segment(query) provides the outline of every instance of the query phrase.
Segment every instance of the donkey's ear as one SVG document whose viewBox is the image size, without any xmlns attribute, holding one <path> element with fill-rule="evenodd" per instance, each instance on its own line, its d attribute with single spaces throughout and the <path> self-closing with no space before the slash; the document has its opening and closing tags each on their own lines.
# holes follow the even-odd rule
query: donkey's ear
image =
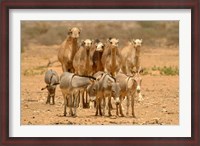
<svg viewBox="0 0 200 146">
<path fill-rule="evenodd" d="M 103 74 L 104 73 L 100 74 L 100 75 L 96 77 L 97 82 L 98 81 L 102 78 Z"/>
<path fill-rule="evenodd" d="M 133 74 L 137 73 L 137 70 L 135 66 L 134 68 L 131 69 L 133 70 L 131 70 Z"/>
<path fill-rule="evenodd" d="M 94 83 L 96 81 L 96 77 L 95 79 L 91 78 L 90 79 L 91 83 Z"/>
<path fill-rule="evenodd" d="M 141 67 L 139 67 L 138 72 L 139 73 L 143 73 L 144 69 Z"/>
</svg>

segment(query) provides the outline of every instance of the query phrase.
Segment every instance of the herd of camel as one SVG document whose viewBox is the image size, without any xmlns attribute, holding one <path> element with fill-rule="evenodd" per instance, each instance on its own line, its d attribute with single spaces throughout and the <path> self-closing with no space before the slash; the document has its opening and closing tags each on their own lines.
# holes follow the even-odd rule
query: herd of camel
<svg viewBox="0 0 200 146">
<path fill-rule="evenodd" d="M 63 74 L 59 77 L 56 71 L 50 69 L 45 73 L 45 77 L 46 87 L 42 89 L 48 89 L 48 95 L 46 103 L 50 103 L 50 99 L 52 98 L 53 105 L 55 103 L 54 99 L 55 95 L 56 87 L 59 84 L 64 100 L 64 116 L 68 115 L 67 114 L 67 107 L 69 107 L 69 116 L 77 116 L 76 111 L 77 107 L 81 108 L 92 107 L 92 103 L 96 107 L 96 111 L 95 115 L 105 115 L 105 112 L 108 108 L 108 116 L 111 116 L 112 103 L 116 104 L 116 115 L 119 116 L 119 115 L 124 116 L 122 104 L 126 98 L 126 115 L 129 116 L 129 105 L 131 105 L 132 116 L 135 117 L 134 106 L 134 99 L 138 94 L 139 100 L 143 100 L 141 93 L 141 85 L 142 79 L 140 74 L 142 70 L 140 64 L 140 51 L 142 43 L 142 39 L 133 39 L 124 47 L 119 49 L 119 40 L 115 38 L 110 38 L 104 43 L 99 40 L 93 40 L 87 39 L 83 41 L 79 45 L 78 40 L 81 34 L 81 30 L 76 27 L 69 29 L 66 38 L 60 46 L 58 53 L 58 61 L 61 63 L 62 67 Z"/>
</svg>

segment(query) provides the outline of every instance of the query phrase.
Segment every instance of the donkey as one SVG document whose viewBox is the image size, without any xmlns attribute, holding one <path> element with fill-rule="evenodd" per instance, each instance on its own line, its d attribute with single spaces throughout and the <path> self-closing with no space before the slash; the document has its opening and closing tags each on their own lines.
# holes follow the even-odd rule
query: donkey
<svg viewBox="0 0 200 146">
<path fill-rule="evenodd" d="M 95 74 L 94 73 L 94 77 L 98 80 L 93 84 L 89 85 L 87 89 L 88 95 L 89 93 L 90 100 L 95 100 L 96 102 L 96 111 L 95 116 L 97 116 L 99 112 L 100 116 L 105 115 L 106 101 L 106 97 L 108 100 L 108 115 L 111 116 L 112 116 L 111 111 L 111 97 L 113 97 L 115 102 L 118 103 L 119 103 L 119 98 L 120 88 L 119 83 L 116 82 L 115 78 L 113 78 L 110 74 L 103 72 L 100 71 Z M 101 102 L 103 102 L 103 112 L 102 114 L 101 106 Z"/>
<path fill-rule="evenodd" d="M 96 79 L 97 78 L 95 78 L 91 76 L 83 76 L 68 72 L 64 72 L 60 77 L 60 87 L 64 100 L 64 115 L 65 117 L 67 113 L 66 110 L 67 106 L 67 102 L 69 102 L 69 106 L 70 110 L 69 114 L 72 116 L 76 116 L 77 101 L 79 96 L 79 94 L 78 94 L 80 90 L 87 88 L 87 86 L 94 83 Z M 74 108 L 74 113 L 72 110 L 72 105 Z"/>
<path fill-rule="evenodd" d="M 52 97 L 52 104 L 55 104 L 55 97 L 56 87 L 58 83 L 59 85 L 59 77 L 56 71 L 49 69 L 51 70 L 46 71 L 44 79 L 45 83 L 46 83 L 46 87 L 42 88 L 41 90 L 47 89 L 48 90 L 48 94 L 46 104 L 50 104 L 50 100 Z"/>
<path fill-rule="evenodd" d="M 141 91 L 141 87 L 142 79 L 140 75 L 140 70 L 133 75 L 134 76 L 127 75 L 121 72 L 118 73 L 116 77 L 117 83 L 118 81 L 121 89 L 120 94 L 120 101 L 119 105 L 120 106 L 116 105 L 116 115 L 118 115 L 118 106 L 120 111 L 121 116 L 124 116 L 122 109 L 122 105 L 121 105 L 123 100 L 127 97 L 127 109 L 126 114 L 128 117 L 129 113 L 129 109 L 130 101 L 131 99 L 132 116 L 135 117 L 134 106 L 134 101 L 136 94 L 137 93 L 140 97 Z"/>
</svg>

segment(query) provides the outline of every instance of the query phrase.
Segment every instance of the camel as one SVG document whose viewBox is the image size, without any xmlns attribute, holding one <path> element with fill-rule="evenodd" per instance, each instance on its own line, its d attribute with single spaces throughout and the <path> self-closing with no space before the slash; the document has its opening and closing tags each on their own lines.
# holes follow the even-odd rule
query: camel
<svg viewBox="0 0 200 146">
<path fill-rule="evenodd" d="M 92 57 L 92 50 L 91 52 L 93 45 L 93 41 L 89 39 L 87 39 L 83 41 L 82 42 L 81 46 L 77 52 L 74 57 L 73 64 L 75 71 L 76 74 L 83 75 L 92 75 L 92 64 L 93 66 Z"/>
<path fill-rule="evenodd" d="M 134 39 L 128 43 L 128 45 L 121 49 L 121 52 L 120 52 L 123 57 L 122 62 L 122 68 L 121 68 L 124 73 L 126 74 L 133 75 L 134 69 L 135 67 L 136 69 L 136 73 L 139 70 L 140 66 L 140 54 L 142 43 L 142 39 Z"/>
<path fill-rule="evenodd" d="M 94 49 L 95 49 L 93 54 L 92 57 L 93 64 L 92 69 L 93 67 L 93 73 L 95 73 L 99 71 L 103 71 L 104 69 L 103 70 L 103 65 L 101 60 L 105 45 L 99 40 L 97 40 L 99 39 L 95 40 L 95 45 Z"/>
<path fill-rule="evenodd" d="M 58 59 L 62 66 L 62 68 L 63 72 L 69 71 L 67 72 L 73 72 L 75 71 L 73 65 L 73 60 L 75 55 L 78 50 L 78 45 L 77 41 L 80 35 L 80 31 L 81 32 L 79 28 L 74 27 L 70 29 L 69 29 L 67 38 L 66 38 L 60 46 L 59 48 L 58 55 Z"/>
<path fill-rule="evenodd" d="M 82 41 L 81 47 L 79 49 L 77 53 L 76 53 L 74 57 L 73 64 L 75 71 L 75 73 L 79 75 L 83 75 L 88 76 L 93 74 L 92 65 L 93 65 L 92 58 L 92 53 L 93 41 L 89 39 L 85 39 L 87 40 Z M 80 92 L 80 102 L 79 106 L 80 108 L 85 107 L 87 106 L 84 106 L 88 104 L 87 97 L 87 93 L 86 96 L 85 100 L 87 101 L 84 101 L 84 94 L 86 90 L 87 89 L 81 89 Z"/>
<path fill-rule="evenodd" d="M 119 71 L 121 67 L 121 57 L 120 53 L 118 49 L 118 46 L 119 40 L 115 38 L 109 38 L 107 41 L 107 43 L 101 59 L 102 63 L 104 66 L 104 71 L 111 74 L 114 78 L 116 75 Z"/>
</svg>

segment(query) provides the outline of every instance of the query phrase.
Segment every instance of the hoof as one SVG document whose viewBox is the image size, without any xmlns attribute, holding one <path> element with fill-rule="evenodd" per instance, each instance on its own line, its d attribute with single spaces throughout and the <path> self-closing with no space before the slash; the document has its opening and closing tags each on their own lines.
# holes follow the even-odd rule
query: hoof
<svg viewBox="0 0 200 146">
<path fill-rule="evenodd" d="M 83 109 L 83 105 L 79 105 L 78 109 L 79 107 L 79 109 Z"/>
<path fill-rule="evenodd" d="M 125 117 L 124 114 L 121 114 L 121 117 Z"/>
<path fill-rule="evenodd" d="M 75 114 L 72 115 L 74 118 L 78 116 Z"/>
<path fill-rule="evenodd" d="M 137 118 L 135 117 L 137 116 L 133 115 L 132 114 L 133 118 Z"/>
</svg>

